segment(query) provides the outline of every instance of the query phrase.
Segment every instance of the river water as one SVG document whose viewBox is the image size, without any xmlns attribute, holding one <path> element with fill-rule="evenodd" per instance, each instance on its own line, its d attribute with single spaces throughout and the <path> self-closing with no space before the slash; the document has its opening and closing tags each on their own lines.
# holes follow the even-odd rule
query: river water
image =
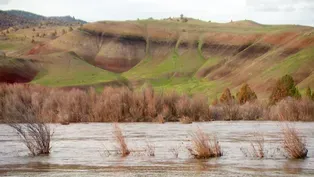
<svg viewBox="0 0 314 177">
<path fill-rule="evenodd" d="M 19 139 L 14 130 L 4 124 L 0 124 L 0 176 L 60 176 L 64 177 L 71 176 L 185 176 L 306 176 L 314 176 L 314 123 L 293 123 L 306 141 L 308 150 L 308 158 L 301 160 L 290 160 L 285 157 L 280 149 L 282 141 L 281 122 L 251 122 L 237 121 L 235 122 L 216 122 L 185 124 L 175 123 L 158 124 L 148 123 L 131 123 L 119 124 L 126 138 L 131 154 L 124 158 L 116 154 L 116 143 L 113 137 L 113 124 L 107 123 L 72 124 L 68 125 L 50 124 L 54 132 L 52 143 L 52 147 L 50 156 L 32 157 Z M 220 142 L 224 155 L 220 158 L 205 160 L 197 160 L 192 158 L 186 149 L 190 144 L 190 134 L 199 128 L 209 134 L 215 134 Z M 250 141 L 255 133 L 263 133 L 265 141 L 266 158 L 260 160 L 247 156 L 242 152 L 250 147 Z M 155 147 L 155 156 L 148 156 L 145 152 L 147 143 Z M 178 157 L 173 153 L 178 151 Z"/>
</svg>

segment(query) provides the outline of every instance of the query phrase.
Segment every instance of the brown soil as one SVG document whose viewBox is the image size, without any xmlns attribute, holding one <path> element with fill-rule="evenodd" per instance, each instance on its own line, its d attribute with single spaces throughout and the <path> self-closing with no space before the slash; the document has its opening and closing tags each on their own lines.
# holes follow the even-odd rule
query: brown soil
<svg viewBox="0 0 314 177">
<path fill-rule="evenodd" d="M 136 65 L 139 61 L 140 60 L 129 60 L 125 58 L 109 58 L 98 56 L 97 56 L 95 61 L 95 65 L 98 67 L 102 68 L 106 70 L 118 73 L 121 73 L 126 71 L 130 69 Z"/>
<path fill-rule="evenodd" d="M 5 66 L 1 66 L 0 69 L 0 83 L 4 82 L 5 83 L 26 83 L 32 81 L 36 76 L 39 72 L 38 68 L 36 66 L 29 63 L 26 63 L 22 62 L 18 64 L 20 65 L 18 66 L 9 66 L 11 67 Z"/>
</svg>

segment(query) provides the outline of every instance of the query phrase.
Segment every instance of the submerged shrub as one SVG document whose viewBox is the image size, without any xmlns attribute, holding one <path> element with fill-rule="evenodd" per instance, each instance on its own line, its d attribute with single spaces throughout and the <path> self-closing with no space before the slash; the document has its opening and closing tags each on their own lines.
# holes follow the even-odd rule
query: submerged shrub
<svg viewBox="0 0 314 177">
<path fill-rule="evenodd" d="M 147 141 L 146 142 L 146 148 L 145 149 L 146 155 L 151 157 L 155 156 L 155 146 Z"/>
<path fill-rule="evenodd" d="M 274 104 L 289 96 L 292 97 L 297 98 L 301 98 L 301 96 L 294 82 L 293 78 L 289 75 L 285 75 L 279 80 L 277 82 L 273 90 L 269 99 L 269 103 L 272 104 Z"/>
<path fill-rule="evenodd" d="M 296 129 L 287 125 L 282 128 L 283 138 L 283 148 L 285 151 L 288 157 L 294 159 L 299 159 L 306 158 L 307 156 L 308 150 L 306 149 L 306 145 L 304 139 L 302 139 Z"/>
<path fill-rule="evenodd" d="M 45 154 L 46 155 L 50 153 L 51 146 L 50 145 L 52 133 L 51 133 L 49 125 L 45 124 L 44 114 L 42 111 L 45 89 L 38 88 L 34 87 L 33 89 L 41 92 L 37 92 L 29 93 L 29 86 L 13 85 L 11 86 L 1 86 L 1 90 L 0 93 L 5 93 L 5 97 L 4 95 L 0 96 L 5 100 L 1 103 L 3 107 L 1 113 L 6 123 L 15 130 L 32 155 L 36 156 Z"/>
<path fill-rule="evenodd" d="M 205 133 L 200 129 L 198 129 L 198 130 L 192 133 L 191 136 L 192 146 L 187 148 L 190 153 L 194 158 L 199 159 L 206 159 L 215 157 L 219 157 L 223 155 L 220 145 L 215 136 L 210 136 Z"/>
<path fill-rule="evenodd" d="M 241 151 L 247 156 L 251 156 L 249 157 L 261 159 L 265 157 L 266 154 L 264 146 L 264 136 L 260 133 L 254 133 L 253 136 L 252 140 L 250 142 L 250 147 L 247 149 L 245 149 L 241 148 Z"/>
<path fill-rule="evenodd" d="M 50 152 L 51 147 L 50 145 L 52 134 L 49 125 L 46 124 L 41 122 L 32 122 L 28 120 L 23 120 L 24 124 L 14 123 L 10 123 L 9 126 L 11 126 L 17 132 L 21 139 L 33 156 L 42 155 L 48 155 Z"/>
<path fill-rule="evenodd" d="M 121 129 L 117 123 L 114 124 L 114 129 L 113 134 L 116 141 L 118 145 L 119 151 L 121 153 L 122 157 L 128 156 L 130 153 L 130 152 L 127 145 Z"/>
</svg>

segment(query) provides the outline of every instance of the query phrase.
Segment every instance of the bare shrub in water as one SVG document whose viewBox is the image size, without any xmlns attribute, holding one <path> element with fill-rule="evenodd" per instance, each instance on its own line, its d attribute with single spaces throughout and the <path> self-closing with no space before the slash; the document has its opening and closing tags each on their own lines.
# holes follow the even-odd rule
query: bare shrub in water
<svg viewBox="0 0 314 177">
<path fill-rule="evenodd" d="M 177 158 L 179 157 L 179 152 L 181 148 L 181 145 L 179 145 L 174 147 L 173 147 L 169 149 L 169 153 L 170 151 L 176 159 Z"/>
<path fill-rule="evenodd" d="M 253 136 L 253 138 L 250 143 L 250 147 L 247 149 L 245 149 L 241 148 L 241 151 L 247 156 L 251 156 L 249 157 L 261 159 L 265 157 L 265 152 L 266 154 L 264 147 L 264 136 L 260 133 L 254 133 Z"/>
<path fill-rule="evenodd" d="M 200 129 L 198 127 L 198 130 L 192 133 L 191 136 L 192 146 L 187 148 L 190 153 L 194 158 L 199 159 L 206 159 L 215 157 L 219 157 L 223 155 L 221 148 L 218 141 L 217 141 L 215 136 L 210 137 L 210 136 L 205 133 Z"/>
<path fill-rule="evenodd" d="M 283 139 L 283 148 L 288 156 L 289 158 L 296 159 L 300 159 L 305 158 L 307 157 L 308 149 L 307 151 L 305 140 L 300 136 L 298 130 L 297 132 L 296 128 L 292 127 L 287 124 L 286 125 L 282 127 Z"/>
<path fill-rule="evenodd" d="M 251 146 L 251 153 L 253 157 L 259 158 L 263 158 L 265 157 L 264 144 L 264 136 L 261 134 L 255 134 L 253 139 L 250 144 Z"/>
<path fill-rule="evenodd" d="M 12 128 L 16 130 L 22 141 L 26 146 L 28 148 L 32 155 L 36 156 L 37 155 L 48 155 L 50 152 L 51 147 L 50 145 L 52 134 L 49 125 L 45 124 L 46 123 L 34 122 L 29 122 L 25 121 L 28 122 L 23 124 L 13 123 L 9 124 Z"/>
<path fill-rule="evenodd" d="M 113 134 L 116 141 L 118 145 L 119 151 L 121 153 L 122 157 L 128 156 L 130 153 L 130 152 L 127 145 L 121 129 L 117 123 L 114 124 L 114 129 Z"/>
<path fill-rule="evenodd" d="M 42 111 L 43 100 L 44 96 L 35 92 L 29 95 L 27 88 L 24 90 L 20 90 L 18 94 L 11 94 L 6 96 L 5 103 L 4 117 L 6 117 L 6 123 L 15 130 L 32 155 L 36 156 L 45 154 L 46 155 L 50 153 L 51 146 L 50 145 L 52 134 L 49 125 L 45 124 L 44 121 Z"/>
<path fill-rule="evenodd" d="M 145 151 L 147 156 L 151 156 L 151 157 L 155 156 L 155 146 L 147 141 L 146 142 L 146 146 Z"/>
</svg>

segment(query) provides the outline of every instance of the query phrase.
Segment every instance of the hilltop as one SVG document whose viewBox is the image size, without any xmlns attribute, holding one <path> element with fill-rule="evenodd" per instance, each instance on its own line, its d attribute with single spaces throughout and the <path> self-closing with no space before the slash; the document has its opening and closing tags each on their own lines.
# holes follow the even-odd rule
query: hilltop
<svg viewBox="0 0 314 177">
<path fill-rule="evenodd" d="M 5 29 L 10 27 L 21 26 L 31 26 L 43 24 L 62 25 L 76 24 L 78 23 L 82 24 L 86 23 L 86 22 L 82 20 L 76 19 L 73 17 L 68 16 L 60 17 L 47 17 L 24 11 L 17 10 L 13 10 L 3 11 L 0 10 L 0 20 L 1 18 L 0 25 L 0 29 Z"/>
<path fill-rule="evenodd" d="M 243 83 L 249 83 L 261 98 L 266 98 L 276 79 L 285 74 L 292 74 L 301 90 L 308 86 L 314 87 L 314 28 L 305 26 L 289 25 L 265 25 L 247 20 L 224 23 L 207 22 L 189 18 L 170 18 L 162 20 L 155 20 L 151 19 L 143 20 L 118 22 L 114 21 L 104 21 L 92 23 L 88 23 L 54 39 L 44 41 L 34 46 L 29 50 L 25 50 L 23 54 L 25 58 L 40 60 L 44 58 L 50 58 L 51 66 L 39 74 L 44 76 L 45 80 L 32 81 L 36 83 L 52 86 L 88 85 L 119 80 L 127 81 L 135 90 L 149 81 L 157 90 L 175 90 L 191 94 L 204 93 L 213 98 L 221 93 L 224 88 L 229 87 L 235 93 Z M 101 69 L 108 73 L 100 77 L 105 79 L 83 80 L 77 83 L 67 82 L 60 84 L 62 78 L 61 74 L 56 75 L 56 68 L 60 66 L 57 61 L 68 61 L 68 52 L 74 54 L 81 64 L 94 66 L 97 70 Z M 81 77 L 74 73 L 73 77 Z M 78 71 L 74 68 L 70 70 Z"/>
</svg>

